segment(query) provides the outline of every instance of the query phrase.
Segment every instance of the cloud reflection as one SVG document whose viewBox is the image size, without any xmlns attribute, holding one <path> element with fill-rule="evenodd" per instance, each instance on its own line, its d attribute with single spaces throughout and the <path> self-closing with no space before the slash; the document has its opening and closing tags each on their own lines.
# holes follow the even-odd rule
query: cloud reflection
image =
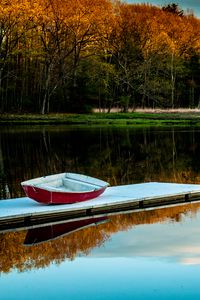
<svg viewBox="0 0 200 300">
<path fill-rule="evenodd" d="M 194 257 L 190 258 L 183 258 L 181 262 L 182 264 L 189 265 L 199 265 L 200 263 L 200 257 Z"/>
<path fill-rule="evenodd" d="M 104 248 L 99 249 L 95 248 L 92 252 L 91 256 L 100 257 L 154 257 L 157 259 L 166 259 L 166 260 L 183 264 L 200 264 L 200 213 L 198 213 L 191 218 L 191 214 L 184 214 L 179 222 L 170 222 L 166 219 L 164 223 L 147 224 L 136 226 L 125 233 L 120 232 L 113 235 L 111 239 L 105 243 Z"/>
</svg>

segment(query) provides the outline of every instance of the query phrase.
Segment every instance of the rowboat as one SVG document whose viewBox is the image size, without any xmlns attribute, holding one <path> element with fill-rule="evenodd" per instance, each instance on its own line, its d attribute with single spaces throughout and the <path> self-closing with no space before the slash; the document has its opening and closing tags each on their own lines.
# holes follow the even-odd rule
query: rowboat
<svg viewBox="0 0 200 300">
<path fill-rule="evenodd" d="M 70 204 L 84 201 L 92 199 L 97 197 L 102 194 L 109 185 L 107 182 L 88 176 L 80 174 L 72 173 L 62 173 L 58 174 L 45 176 L 25 181 L 21 183 L 22 186 L 25 192 L 28 197 L 35 200 L 40 203 L 49 204 Z"/>
</svg>

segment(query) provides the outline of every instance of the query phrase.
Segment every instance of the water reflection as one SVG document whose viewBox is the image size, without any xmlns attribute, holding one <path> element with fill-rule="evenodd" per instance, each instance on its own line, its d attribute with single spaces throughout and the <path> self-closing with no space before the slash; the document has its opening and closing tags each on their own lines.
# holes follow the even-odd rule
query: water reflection
<svg viewBox="0 0 200 300">
<path fill-rule="evenodd" d="M 184 263 L 198 263 L 200 258 L 199 252 L 200 248 L 200 203 L 193 203 L 184 205 L 146 211 L 132 212 L 114 215 L 70 221 L 35 229 L 16 232 L 5 232 L 0 234 L 0 264 L 1 272 L 10 272 L 15 268 L 20 271 L 23 271 L 35 268 L 43 268 L 49 266 L 52 262 L 61 263 L 67 259 L 72 260 L 81 255 L 87 255 L 99 257 L 111 257 L 116 256 L 120 257 L 129 256 L 135 257 L 142 256 L 164 256 L 174 260 L 174 259 Z M 187 251 L 190 255 L 185 255 Z M 26 244 L 29 244 L 28 248 Z"/>
<path fill-rule="evenodd" d="M 111 183 L 111 185 L 124 184 L 149 181 L 161 181 L 189 183 L 196 183 L 200 182 L 200 161 L 199 157 L 200 149 L 200 132 L 197 130 L 173 129 L 168 130 L 147 128 L 139 129 L 133 127 L 117 128 L 108 127 L 102 128 L 75 128 L 67 126 L 51 126 L 41 127 L 37 127 L 6 128 L 0 128 L 0 199 L 24 196 L 20 182 L 28 179 L 45 175 L 64 172 L 66 171 L 87 174 L 94 177 L 100 178 Z"/>
<path fill-rule="evenodd" d="M 55 239 L 59 237 L 68 235 L 69 234 L 88 227 L 97 225 L 104 222 L 108 219 L 105 215 L 104 217 L 84 219 L 80 220 L 73 221 L 69 221 L 64 223 L 54 224 L 42 227 L 41 227 L 30 229 L 28 231 L 25 238 L 24 245 L 33 245 Z"/>
</svg>

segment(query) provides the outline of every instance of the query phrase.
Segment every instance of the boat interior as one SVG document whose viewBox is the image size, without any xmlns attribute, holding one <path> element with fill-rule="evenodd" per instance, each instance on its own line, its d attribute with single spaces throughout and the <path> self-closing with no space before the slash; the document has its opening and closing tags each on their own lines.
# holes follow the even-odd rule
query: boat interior
<svg viewBox="0 0 200 300">
<path fill-rule="evenodd" d="M 79 181 L 72 179 L 64 177 L 65 178 L 58 178 L 51 181 L 45 183 L 37 184 L 37 187 L 53 190 L 73 191 L 79 192 L 92 191 L 96 190 L 100 188 L 100 186 L 97 186 L 97 185 Z"/>
<path fill-rule="evenodd" d="M 46 176 L 29 180 L 28 181 L 22 182 L 22 186 L 25 185 L 29 185 L 36 188 L 42 188 L 51 191 L 75 192 L 89 192 L 93 191 L 98 190 L 109 185 L 108 183 L 98 179 L 92 177 L 79 174 L 71 173 L 61 173 L 54 175 Z"/>
</svg>

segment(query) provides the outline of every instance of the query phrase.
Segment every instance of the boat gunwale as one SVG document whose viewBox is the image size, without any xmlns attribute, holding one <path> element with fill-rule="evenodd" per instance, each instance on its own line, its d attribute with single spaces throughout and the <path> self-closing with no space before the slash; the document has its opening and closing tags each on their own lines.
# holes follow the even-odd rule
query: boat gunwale
<svg viewBox="0 0 200 300">
<path fill-rule="evenodd" d="M 33 188 L 34 189 L 42 190 L 54 193 L 58 193 L 71 194 L 69 193 L 74 194 L 80 194 L 91 193 L 95 191 L 98 191 L 107 187 L 108 186 L 100 187 L 97 189 L 88 190 L 80 191 L 73 190 L 69 190 L 65 189 L 67 190 L 51 187 L 43 187 L 32 185 L 22 185 L 24 186 L 28 186 Z"/>
<path fill-rule="evenodd" d="M 36 189 L 35 192 L 37 192 L 37 190 L 41 190 L 50 192 L 50 193 L 79 194 L 93 193 L 95 191 L 99 191 L 103 189 L 106 189 L 109 185 L 109 183 L 99 179 L 84 175 L 80 174 L 73 173 L 65 173 L 67 172 L 63 173 L 51 175 L 44 176 L 36 178 L 21 182 L 22 187 L 33 187 L 31 188 Z M 56 187 L 48 185 L 49 183 L 54 181 L 53 178 L 60 179 L 66 179 L 71 181 L 78 182 L 83 186 L 91 186 L 91 189 L 82 191 L 80 190 L 71 190 L 65 189 L 65 185 Z M 92 179 L 97 181 L 97 183 L 102 183 L 102 185 L 99 185 L 95 183 L 80 180 L 73 178 L 68 177 L 68 174 L 71 175 L 76 175 L 81 176 L 84 178 Z M 52 179 L 46 182 L 40 182 L 38 181 L 43 181 L 48 178 Z"/>
</svg>

